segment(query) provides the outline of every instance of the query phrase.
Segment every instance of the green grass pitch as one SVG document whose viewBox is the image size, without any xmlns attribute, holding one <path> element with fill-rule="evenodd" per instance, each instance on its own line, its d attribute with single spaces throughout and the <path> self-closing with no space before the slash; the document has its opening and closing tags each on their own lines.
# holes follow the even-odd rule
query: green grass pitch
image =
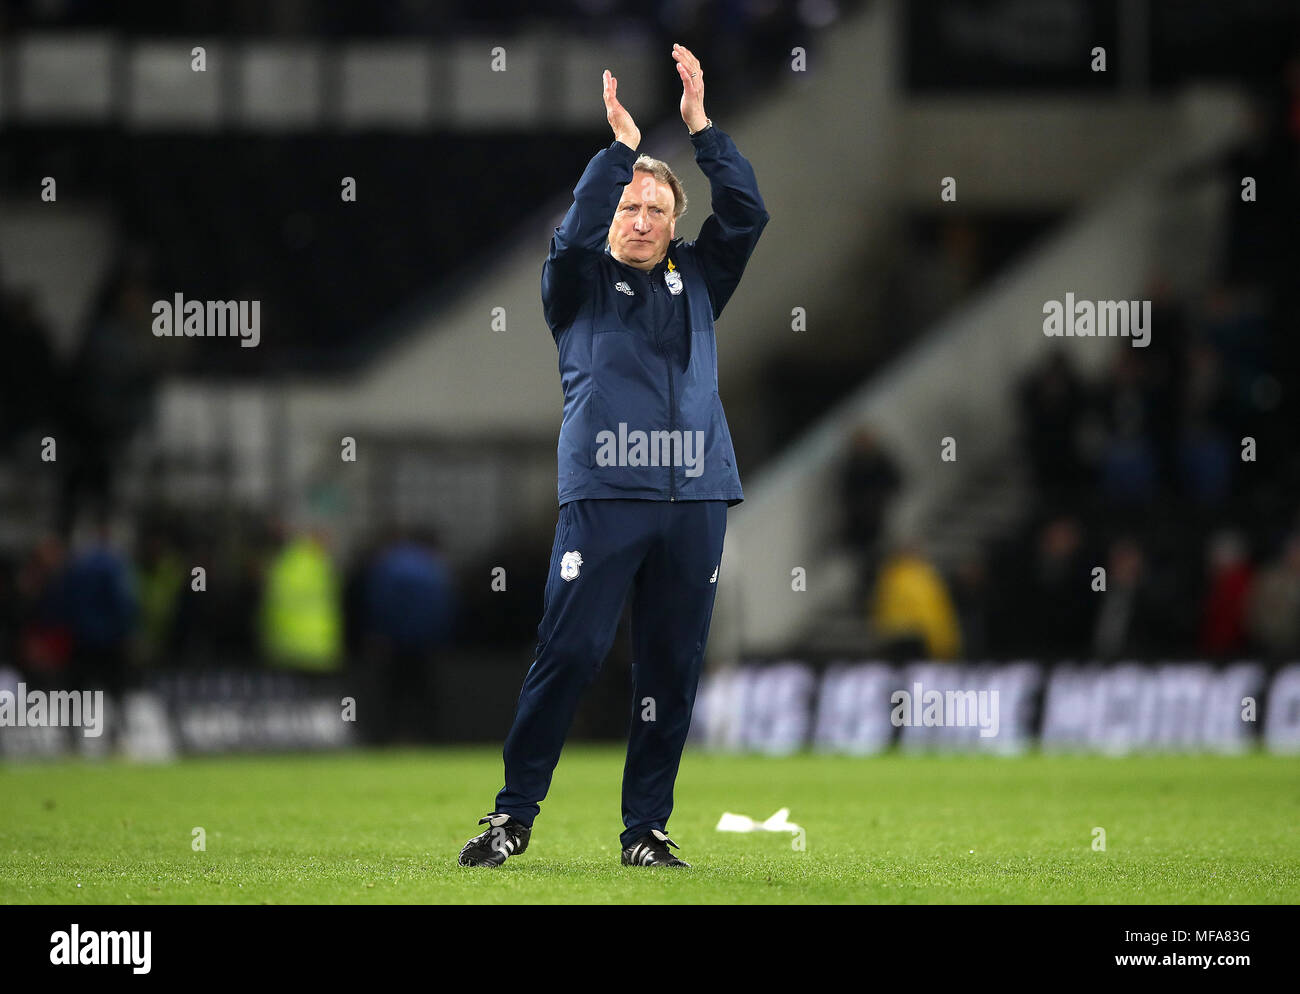
<svg viewBox="0 0 1300 994">
<path fill-rule="evenodd" d="M 1300 759 L 1269 756 L 1020 757 L 1016 758 L 887 755 L 873 758 L 720 756 L 687 749 L 670 828 L 692 870 L 652 870 L 619 866 L 621 748 L 573 745 L 566 749 L 527 852 L 495 870 L 460 869 L 455 858 L 501 784 L 501 760 L 495 747 L 187 760 L 164 766 L 71 762 L 0 766 L 0 903 L 362 903 L 1300 903 Z M 806 849 L 796 852 L 788 835 L 718 833 L 713 827 L 726 809 L 763 819 L 783 805 L 806 831 Z M 191 847 L 195 827 L 206 831 L 206 851 Z M 1094 828 L 1105 829 L 1105 851 L 1094 850 Z"/>
</svg>

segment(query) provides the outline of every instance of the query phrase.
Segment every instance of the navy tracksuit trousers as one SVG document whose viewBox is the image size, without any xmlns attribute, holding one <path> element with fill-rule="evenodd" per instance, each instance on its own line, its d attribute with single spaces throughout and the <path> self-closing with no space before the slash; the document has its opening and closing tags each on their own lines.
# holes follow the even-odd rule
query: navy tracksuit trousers
<svg viewBox="0 0 1300 994">
<path fill-rule="evenodd" d="M 504 749 L 505 781 L 493 808 L 531 826 L 547 791 L 581 695 L 596 674 L 612 644 L 628 593 L 632 593 L 633 683 L 631 723 L 622 792 L 623 846 L 629 845 L 653 828 L 665 831 L 673 805 L 673 789 L 689 727 L 713 609 L 726 522 L 727 501 L 688 501 L 581 499 L 560 507 L 534 661 L 526 676 Z"/>
</svg>

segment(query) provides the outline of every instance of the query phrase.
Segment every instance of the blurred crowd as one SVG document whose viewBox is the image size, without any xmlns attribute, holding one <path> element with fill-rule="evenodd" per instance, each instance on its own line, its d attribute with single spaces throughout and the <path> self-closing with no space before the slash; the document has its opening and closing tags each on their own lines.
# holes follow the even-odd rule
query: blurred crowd
<svg viewBox="0 0 1300 994">
<path fill-rule="evenodd" d="M 868 429 L 857 433 L 841 479 L 848 547 L 859 552 L 873 621 L 884 630 L 921 632 L 926 651 L 941 658 L 959 655 L 1152 656 L 1171 653 L 1213 656 L 1256 654 L 1274 658 L 1300 653 L 1300 458 L 1293 440 L 1300 371 L 1275 309 L 1260 288 L 1217 286 L 1188 311 L 1157 285 L 1152 344 L 1144 350 L 1120 345 L 1101 380 L 1090 383 L 1077 372 L 1066 347 L 1057 347 L 1023 377 L 1017 400 L 1020 415 L 1019 452 L 1031 486 L 1028 515 L 1012 532 L 942 575 L 917 542 L 890 549 L 882 539 L 884 516 L 903 485 L 895 460 Z"/>
<path fill-rule="evenodd" d="M 452 639 L 458 607 L 455 581 L 432 533 L 394 531 L 340 563 L 324 530 L 234 529 L 248 539 L 219 545 L 197 524 L 168 523 L 158 515 L 129 553 L 115 539 L 105 518 L 99 520 L 92 534 L 71 544 L 52 534 L 41 539 L 21 559 L 0 561 L 0 662 L 12 663 L 31 686 L 76 688 L 97 687 L 116 695 L 164 671 L 269 667 L 308 673 L 351 673 L 371 715 L 383 717 L 364 726 L 388 739 L 416 741 L 425 737 L 437 655 Z"/>
<path fill-rule="evenodd" d="M 1223 237 L 1212 286 L 1179 293 L 1163 275 L 1153 278 L 1144 296 L 1152 302 L 1151 341 L 1144 349 L 1121 340 L 1099 380 L 1083 378 L 1072 359 L 1077 349 L 1101 347 L 1097 340 L 1077 339 L 1058 345 L 1025 374 L 1017 392 L 1019 460 L 1031 483 L 1029 510 L 1009 535 L 989 541 L 978 554 L 941 569 L 918 539 L 891 546 L 883 540 L 887 510 L 905 487 L 894 457 L 868 428 L 855 434 L 842 469 L 843 541 L 860 562 L 859 595 L 877 632 L 936 658 L 1027 655 L 1053 657 L 1256 656 L 1273 659 L 1300 656 L 1300 445 L 1295 444 L 1300 392 L 1300 296 L 1294 292 L 1300 246 L 1300 56 L 1294 56 L 1256 99 L 1245 138 L 1224 156 L 1192 167 L 1181 178 L 1211 170 L 1221 178 L 1225 199 Z M 1242 199 L 1242 177 L 1256 179 L 1258 198 Z"/>
</svg>

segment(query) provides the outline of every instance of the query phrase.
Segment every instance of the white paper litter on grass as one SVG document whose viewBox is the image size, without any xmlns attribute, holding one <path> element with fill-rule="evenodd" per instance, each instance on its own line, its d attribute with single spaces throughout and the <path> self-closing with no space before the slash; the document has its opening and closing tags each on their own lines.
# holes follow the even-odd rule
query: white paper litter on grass
<svg viewBox="0 0 1300 994">
<path fill-rule="evenodd" d="M 716 827 L 716 831 L 733 832 L 757 832 L 764 831 L 797 834 L 803 830 L 800 826 L 788 820 L 789 808 L 781 808 L 765 821 L 757 822 L 752 818 L 744 815 L 727 812 L 723 813 Z"/>
</svg>

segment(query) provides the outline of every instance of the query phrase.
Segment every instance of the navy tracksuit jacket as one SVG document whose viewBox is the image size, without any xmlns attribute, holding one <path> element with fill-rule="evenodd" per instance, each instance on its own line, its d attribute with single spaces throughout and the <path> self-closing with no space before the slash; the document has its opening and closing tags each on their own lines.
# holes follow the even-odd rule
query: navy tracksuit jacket
<svg viewBox="0 0 1300 994">
<path fill-rule="evenodd" d="M 624 189 L 633 179 L 637 152 L 617 140 L 593 157 L 574 190 L 574 203 L 554 233 L 541 282 L 544 314 L 557 345 L 565 405 L 558 447 L 558 496 L 560 507 L 534 661 L 525 680 L 504 750 L 506 780 L 494 808 L 530 826 L 545 796 L 580 697 L 609 652 L 627 595 L 632 594 L 633 692 L 629 744 L 623 782 L 624 846 L 655 828 L 666 832 L 677 772 L 689 725 L 713 608 L 728 507 L 744 500 L 732 444 L 719 396 L 714 324 L 739 282 L 768 218 L 752 168 L 729 137 L 714 125 L 691 137 L 697 163 L 710 181 L 712 211 L 693 243 L 674 238 L 663 261 L 650 273 L 626 265 L 609 253 L 608 232 Z"/>
</svg>

